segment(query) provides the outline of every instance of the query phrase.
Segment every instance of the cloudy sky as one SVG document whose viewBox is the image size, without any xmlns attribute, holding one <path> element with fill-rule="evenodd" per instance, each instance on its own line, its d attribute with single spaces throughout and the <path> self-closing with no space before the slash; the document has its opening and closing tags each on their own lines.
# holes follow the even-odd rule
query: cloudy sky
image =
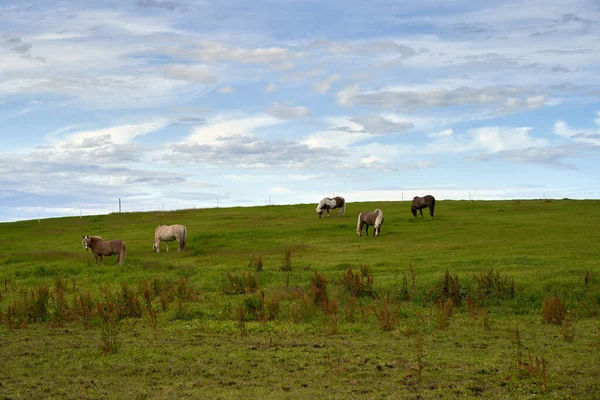
<svg viewBox="0 0 600 400">
<path fill-rule="evenodd" d="M 515 2 L 443 0 L 396 1 L 332 0 L 213 1 L 193 0 L 55 1 L 0 0 L 0 221 L 115 212 L 121 197 L 123 211 L 225 206 L 312 203 L 332 194 L 345 196 L 347 201 L 398 200 L 426 194 L 447 199 L 493 199 L 524 198 L 600 198 L 600 3 L 593 1 L 520 0 Z"/>
</svg>

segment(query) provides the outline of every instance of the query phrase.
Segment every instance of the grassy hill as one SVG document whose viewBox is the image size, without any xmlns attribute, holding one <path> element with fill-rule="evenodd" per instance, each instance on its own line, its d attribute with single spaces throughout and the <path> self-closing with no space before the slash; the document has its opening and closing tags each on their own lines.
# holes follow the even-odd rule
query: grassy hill
<svg viewBox="0 0 600 400">
<path fill-rule="evenodd" d="M 9 398 L 162 398 L 210 396 L 214 398 L 252 397 L 275 398 L 431 397 L 565 397 L 592 398 L 600 397 L 600 326 L 597 318 L 600 311 L 600 201 L 438 201 L 435 218 L 413 218 L 408 202 L 348 203 L 346 216 L 317 217 L 314 204 L 119 214 L 0 223 L 0 395 Z M 123 266 L 116 265 L 116 256 L 104 258 L 104 265 L 94 265 L 94 257 L 81 246 L 82 234 L 126 241 L 128 258 Z M 185 252 L 177 253 L 174 241 L 169 252 L 152 252 L 154 229 L 159 224 L 186 224 L 189 242 Z M 356 236 L 356 218 L 359 212 L 381 208 L 386 216 L 379 238 Z"/>
</svg>

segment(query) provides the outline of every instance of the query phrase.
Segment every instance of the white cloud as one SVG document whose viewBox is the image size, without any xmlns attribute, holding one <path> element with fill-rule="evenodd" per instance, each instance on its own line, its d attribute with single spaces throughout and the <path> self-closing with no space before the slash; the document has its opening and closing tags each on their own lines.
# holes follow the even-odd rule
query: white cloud
<svg viewBox="0 0 600 400">
<path fill-rule="evenodd" d="M 272 92 L 276 91 L 276 87 L 275 83 L 271 82 L 264 88 L 264 93 L 272 93 Z"/>
<path fill-rule="evenodd" d="M 203 144 L 209 144 L 214 145 L 219 143 L 217 139 L 222 138 L 236 136 L 248 136 L 258 129 L 275 125 L 282 123 L 283 121 L 270 116 L 263 115 L 261 116 L 233 119 L 229 119 L 224 116 L 218 116 L 208 121 L 205 126 L 198 127 L 194 128 L 193 133 L 185 140 Z"/>
<path fill-rule="evenodd" d="M 218 89 L 218 91 L 219 93 L 224 94 L 229 94 L 234 92 L 235 90 L 230 86 L 224 86 Z"/>
<path fill-rule="evenodd" d="M 165 48 L 165 52 L 169 55 L 211 63 L 222 62 L 235 62 L 243 64 L 256 64 L 265 65 L 277 70 L 289 70 L 295 67 L 294 61 L 302 56 L 285 48 L 279 47 L 264 47 L 246 48 L 238 47 L 222 42 L 202 40 L 196 42 L 194 46 L 185 48 L 169 47 Z"/>
<path fill-rule="evenodd" d="M 491 127 L 474 128 L 468 131 L 469 135 L 474 139 L 474 147 L 481 150 L 494 152 L 512 149 L 518 149 L 522 148 L 543 146 L 547 144 L 547 139 L 536 139 L 529 136 L 533 128 L 527 127 L 513 128 Z"/>
<path fill-rule="evenodd" d="M 317 82 L 312 85 L 312 91 L 321 94 L 326 94 L 330 89 L 333 83 L 337 82 L 341 79 L 341 75 L 337 74 L 333 74 L 322 80 Z"/>
<path fill-rule="evenodd" d="M 213 83 L 217 81 L 217 79 L 210 69 L 203 66 L 183 65 L 179 64 L 177 65 L 168 65 L 164 67 L 164 71 L 166 76 L 173 79 L 177 79 L 195 82 L 206 83 Z"/>
<path fill-rule="evenodd" d="M 266 110 L 267 113 L 279 119 L 288 120 L 304 118 L 310 115 L 310 111 L 307 107 L 301 106 L 292 106 L 286 103 L 286 104 L 275 103 Z"/>
<path fill-rule="evenodd" d="M 354 85 L 341 90 L 336 94 L 336 104 L 346 107 L 350 107 L 354 105 L 353 100 L 359 93 L 359 85 Z"/>
<path fill-rule="evenodd" d="M 369 115 L 365 116 L 360 116 L 349 119 L 350 121 L 362 126 L 364 132 L 375 134 L 383 134 L 402 133 L 413 128 L 414 124 L 413 123 L 401 121 L 397 122 L 391 120 L 377 115 Z"/>
<path fill-rule="evenodd" d="M 135 138 L 161 129 L 170 123 L 169 119 L 165 118 L 157 118 L 149 121 L 137 124 L 125 124 L 102 129 L 83 131 L 71 134 L 59 141 L 58 145 L 65 148 L 95 147 L 93 142 L 97 140 L 101 143 L 125 144 L 130 142 Z"/>
</svg>

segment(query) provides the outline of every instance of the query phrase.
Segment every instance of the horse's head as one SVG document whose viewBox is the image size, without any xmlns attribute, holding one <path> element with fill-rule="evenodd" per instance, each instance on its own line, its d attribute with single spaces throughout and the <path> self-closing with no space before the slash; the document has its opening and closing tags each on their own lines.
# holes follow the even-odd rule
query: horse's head
<svg viewBox="0 0 600 400">
<path fill-rule="evenodd" d="M 160 249 L 160 238 L 159 236 L 155 236 L 155 240 L 153 246 L 153 250 L 156 250 L 158 253 Z"/>
<path fill-rule="evenodd" d="M 415 218 L 416 216 L 417 218 L 417 208 L 415 206 L 411 206 L 411 211 Z"/>
<path fill-rule="evenodd" d="M 90 236 L 82 236 L 83 240 L 82 239 L 82 244 L 85 250 L 87 251 L 89 249 L 91 242 Z"/>
</svg>

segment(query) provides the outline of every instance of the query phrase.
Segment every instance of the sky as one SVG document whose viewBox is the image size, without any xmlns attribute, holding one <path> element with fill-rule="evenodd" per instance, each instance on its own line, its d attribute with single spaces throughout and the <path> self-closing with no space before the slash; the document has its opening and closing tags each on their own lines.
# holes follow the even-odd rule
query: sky
<svg viewBox="0 0 600 400">
<path fill-rule="evenodd" d="M 0 0 L 0 222 L 54 217 L 100 214 L 118 211 L 120 198 L 123 212 L 195 208 L 317 203 L 324 197 L 344 196 L 349 205 L 356 201 L 396 201 L 431 194 L 440 199 L 465 199 L 600 198 L 600 4 L 597 0 L 439 1 L 289 0 L 221 1 L 185 0 L 54 1 Z"/>
</svg>

